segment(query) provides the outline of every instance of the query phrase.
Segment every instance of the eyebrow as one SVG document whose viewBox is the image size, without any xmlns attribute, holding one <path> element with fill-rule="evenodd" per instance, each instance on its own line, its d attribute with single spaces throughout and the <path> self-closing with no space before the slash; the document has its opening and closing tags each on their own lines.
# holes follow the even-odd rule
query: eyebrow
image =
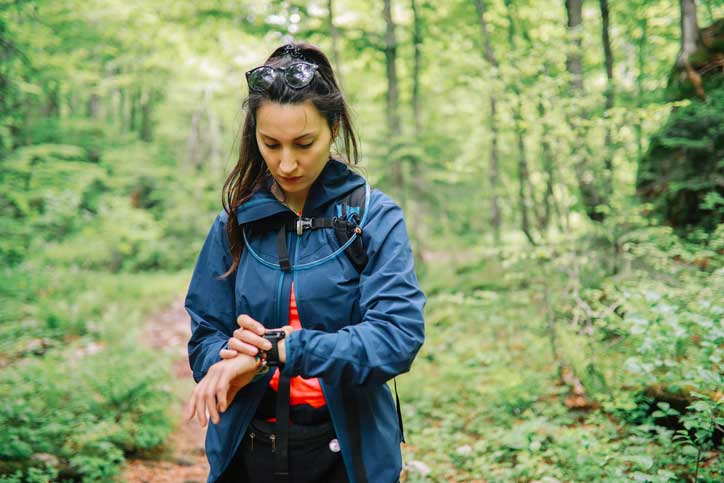
<svg viewBox="0 0 724 483">
<path fill-rule="evenodd" d="M 308 136 L 318 134 L 314 131 L 310 131 L 312 132 L 303 133 L 302 135 L 296 137 L 295 140 L 298 140 Z M 265 137 L 273 140 L 277 140 L 276 139 L 260 131 L 259 132 L 260 134 Z"/>
</svg>

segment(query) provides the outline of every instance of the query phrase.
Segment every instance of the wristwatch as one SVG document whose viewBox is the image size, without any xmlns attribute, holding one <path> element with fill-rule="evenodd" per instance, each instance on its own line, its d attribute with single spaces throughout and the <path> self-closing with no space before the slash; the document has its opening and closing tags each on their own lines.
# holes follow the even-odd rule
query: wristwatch
<svg viewBox="0 0 724 483">
<path fill-rule="evenodd" d="M 261 351 L 262 365 L 273 367 L 278 367 L 282 365 L 279 358 L 279 354 L 278 343 L 286 337 L 286 333 L 283 329 L 266 330 L 263 337 L 263 338 L 271 342 L 272 348 L 267 351 Z"/>
</svg>

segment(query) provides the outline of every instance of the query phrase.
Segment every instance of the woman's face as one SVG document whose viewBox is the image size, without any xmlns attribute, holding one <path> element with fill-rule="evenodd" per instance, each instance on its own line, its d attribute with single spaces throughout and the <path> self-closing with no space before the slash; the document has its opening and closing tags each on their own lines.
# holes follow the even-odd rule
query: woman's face
<svg viewBox="0 0 724 483">
<path fill-rule="evenodd" d="M 266 101 L 258 109 L 256 115 L 256 138 L 261 153 L 272 175 L 290 199 L 302 205 L 312 184 L 320 174 L 329 158 L 333 136 L 326 121 L 310 100 L 297 104 L 282 104 Z"/>
</svg>

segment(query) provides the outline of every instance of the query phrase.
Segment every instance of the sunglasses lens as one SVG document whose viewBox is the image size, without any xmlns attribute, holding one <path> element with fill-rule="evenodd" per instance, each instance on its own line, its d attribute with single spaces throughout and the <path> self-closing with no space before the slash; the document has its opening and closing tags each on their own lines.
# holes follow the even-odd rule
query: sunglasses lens
<svg viewBox="0 0 724 483">
<path fill-rule="evenodd" d="M 301 88 L 309 84 L 313 77 L 315 70 L 316 70 L 314 65 L 305 63 L 297 63 L 289 66 L 285 71 L 287 84 L 294 88 Z"/>
<path fill-rule="evenodd" d="M 268 89 L 272 85 L 275 75 L 274 70 L 270 67 L 263 66 L 256 69 L 251 72 L 248 79 L 249 89 L 257 91 L 262 91 Z"/>
</svg>

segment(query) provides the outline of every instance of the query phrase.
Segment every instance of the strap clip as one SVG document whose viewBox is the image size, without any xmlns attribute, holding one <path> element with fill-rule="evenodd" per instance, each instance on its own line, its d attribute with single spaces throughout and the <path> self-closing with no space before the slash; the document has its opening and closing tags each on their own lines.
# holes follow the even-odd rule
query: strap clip
<svg viewBox="0 0 724 483">
<path fill-rule="evenodd" d="M 303 234 L 303 230 L 306 229 L 311 229 L 312 227 L 312 219 L 310 218 L 299 218 L 296 223 L 296 229 L 297 235 L 301 236 Z"/>
</svg>

